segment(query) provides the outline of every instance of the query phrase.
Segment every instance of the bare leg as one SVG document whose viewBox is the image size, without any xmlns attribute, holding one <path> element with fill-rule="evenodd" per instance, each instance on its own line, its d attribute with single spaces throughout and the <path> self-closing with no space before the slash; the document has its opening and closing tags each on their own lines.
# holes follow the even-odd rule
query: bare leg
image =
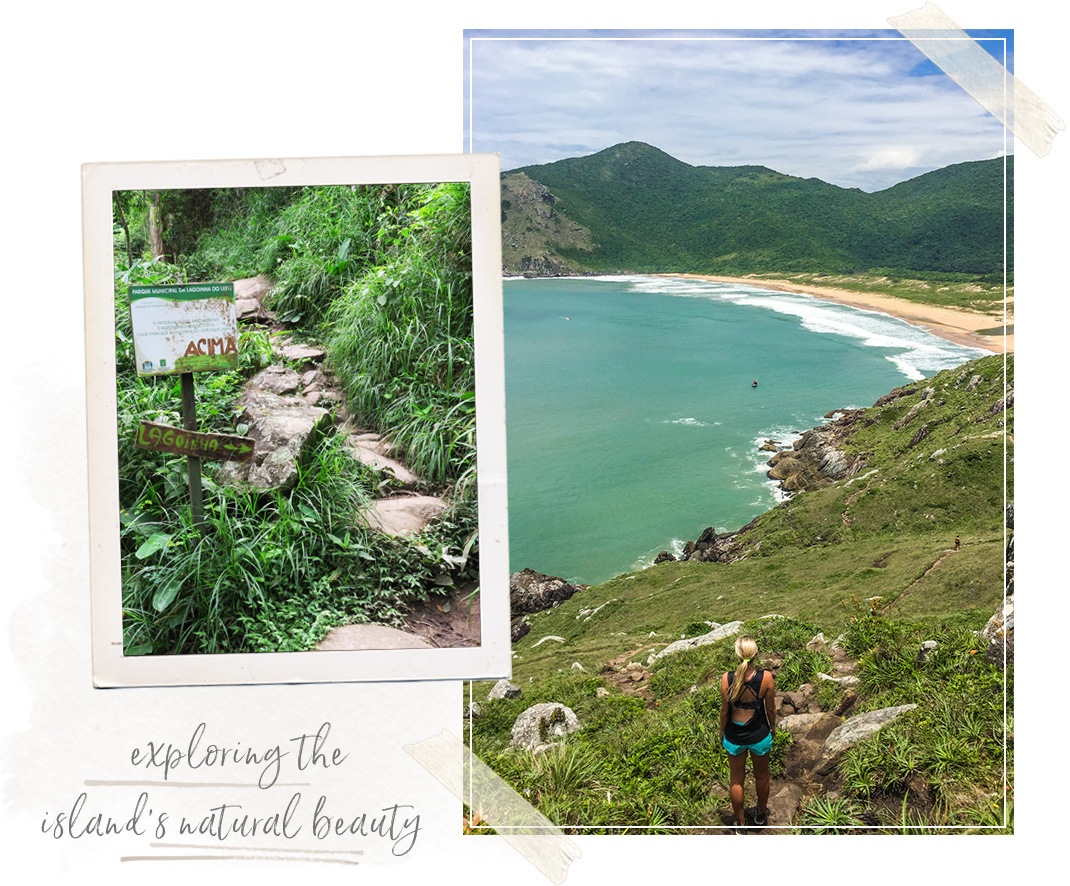
<svg viewBox="0 0 1070 886">
<path fill-rule="evenodd" d="M 769 765 L 769 755 L 757 755 L 750 752 L 750 757 L 752 762 L 757 796 L 757 810 L 761 815 L 766 813 L 770 788 Z"/>
<path fill-rule="evenodd" d="M 744 785 L 747 751 L 737 755 L 729 755 L 730 777 L 730 794 L 733 811 L 739 826 L 744 826 Z"/>
</svg>

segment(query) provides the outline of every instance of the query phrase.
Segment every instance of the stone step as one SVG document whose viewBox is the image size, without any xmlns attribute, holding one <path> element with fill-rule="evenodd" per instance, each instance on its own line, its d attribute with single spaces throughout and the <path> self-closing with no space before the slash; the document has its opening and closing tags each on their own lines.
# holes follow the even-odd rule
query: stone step
<svg viewBox="0 0 1070 886">
<path fill-rule="evenodd" d="M 358 512 L 358 516 L 368 527 L 395 537 L 405 537 L 417 534 L 423 530 L 447 509 L 447 503 L 439 497 L 411 495 L 376 500 Z"/>
<path fill-rule="evenodd" d="M 378 472 L 387 474 L 406 488 L 413 488 L 420 482 L 418 477 L 408 468 L 403 464 L 385 454 L 390 449 L 389 445 L 378 439 L 378 435 L 361 435 L 365 437 L 375 437 L 376 439 L 361 439 L 361 437 L 351 437 L 349 442 L 355 458 L 363 464 Z"/>
<path fill-rule="evenodd" d="M 316 651 L 337 651 L 371 649 L 427 649 L 434 648 L 421 637 L 401 630 L 378 624 L 352 624 L 334 628 L 328 634 L 316 647 Z"/>
</svg>

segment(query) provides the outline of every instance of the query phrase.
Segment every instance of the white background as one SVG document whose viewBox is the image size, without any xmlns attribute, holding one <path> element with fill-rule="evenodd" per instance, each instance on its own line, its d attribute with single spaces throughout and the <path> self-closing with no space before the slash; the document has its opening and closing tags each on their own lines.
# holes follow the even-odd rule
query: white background
<svg viewBox="0 0 1070 886">
<path fill-rule="evenodd" d="M 631 13 L 618 4 L 543 2 L 522 8 L 499 3 L 379 4 L 373 13 L 361 5 L 306 1 L 295 4 L 192 2 L 180 4 L 98 3 L 71 9 L 21 4 L 5 15 L 3 65 L 4 103 L 3 266 L 6 389 L 13 394 L 3 437 L 8 507 L 3 536 L 4 579 L 0 599 L 9 629 L 0 656 L 4 679 L 4 797 L 1 827 L 6 871 L 34 872 L 43 883 L 65 878 L 170 881 L 252 878 L 271 884 L 309 875 L 329 882 L 414 883 L 505 878 L 516 884 L 549 882 L 500 839 L 461 839 L 458 803 L 399 750 L 402 744 L 460 727 L 460 686 L 450 684 L 95 691 L 90 687 L 88 561 L 79 166 L 84 162 L 453 152 L 462 150 L 462 32 L 464 28 L 632 27 L 663 28 L 778 27 L 880 28 L 912 6 L 879 2 L 766 3 L 732 6 L 663 0 Z M 1009 873 L 1031 856 L 1054 850 L 1062 805 L 1046 791 L 1064 770 L 1053 702 L 1040 692 L 1061 679 L 1047 671 L 1066 612 L 1066 577 L 1058 565 L 1063 524 L 1061 478 L 1051 470 L 1067 431 L 1062 354 L 1067 318 L 1065 282 L 1068 133 L 1063 133 L 1043 160 L 1018 147 L 1016 165 L 1016 495 L 1018 707 L 1015 800 L 1017 833 L 1013 841 L 952 838 L 783 838 L 772 844 L 727 844 L 694 837 L 575 838 L 584 856 L 569 868 L 567 883 L 635 882 L 692 872 L 718 879 L 731 860 L 751 878 L 826 881 L 859 866 L 873 883 L 943 871 L 950 876 Z M 114 845 L 54 842 L 40 833 L 41 817 L 77 796 L 85 779 L 131 777 L 122 764 L 133 744 L 153 737 L 178 739 L 201 719 L 231 738 L 288 737 L 328 719 L 355 755 L 341 790 L 364 802 L 416 802 L 425 814 L 424 832 L 404 862 L 347 868 L 289 863 L 120 863 Z M 964 28 L 1013 27 L 1016 31 L 1016 75 L 1068 119 L 1065 31 L 1032 0 L 1003 5 L 985 0 L 946 0 L 940 7 Z"/>
</svg>

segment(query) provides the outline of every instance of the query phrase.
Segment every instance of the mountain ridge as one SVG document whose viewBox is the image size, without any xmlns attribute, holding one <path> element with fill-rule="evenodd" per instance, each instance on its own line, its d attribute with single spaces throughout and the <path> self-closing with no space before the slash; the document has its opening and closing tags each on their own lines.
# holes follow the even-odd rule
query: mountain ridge
<svg viewBox="0 0 1070 886">
<path fill-rule="evenodd" d="M 502 172 L 503 271 L 533 276 L 676 272 L 743 274 L 776 272 L 861 273 L 892 270 L 905 276 L 958 275 L 966 279 L 1002 280 L 1004 261 L 1004 163 L 1009 164 L 1006 223 L 1013 223 L 1011 180 L 1014 158 L 969 161 L 938 169 L 874 193 L 844 188 L 813 178 L 793 177 L 759 165 L 724 167 L 690 165 L 655 147 L 632 140 L 592 154 Z M 517 198 L 519 191 L 535 186 L 541 194 L 537 205 Z M 1013 263 L 1008 236 L 1006 261 L 1009 274 Z"/>
</svg>

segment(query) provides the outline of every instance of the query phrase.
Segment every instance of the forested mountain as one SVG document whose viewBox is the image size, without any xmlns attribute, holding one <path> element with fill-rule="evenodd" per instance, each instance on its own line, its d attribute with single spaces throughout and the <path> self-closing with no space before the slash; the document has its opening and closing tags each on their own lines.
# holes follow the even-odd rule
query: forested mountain
<svg viewBox="0 0 1070 886">
<path fill-rule="evenodd" d="M 1004 259 L 1004 159 L 958 163 L 875 193 L 843 188 L 818 180 L 792 177 L 761 166 L 693 167 L 648 144 L 630 141 L 591 155 L 507 171 L 502 178 L 503 260 L 505 273 L 541 275 L 622 272 L 684 272 L 738 274 L 784 271 L 844 274 L 883 270 L 906 276 L 948 274 L 991 281 L 1002 279 Z M 1008 276 L 1011 272 L 1012 158 L 1007 158 L 1006 210 Z"/>
</svg>

